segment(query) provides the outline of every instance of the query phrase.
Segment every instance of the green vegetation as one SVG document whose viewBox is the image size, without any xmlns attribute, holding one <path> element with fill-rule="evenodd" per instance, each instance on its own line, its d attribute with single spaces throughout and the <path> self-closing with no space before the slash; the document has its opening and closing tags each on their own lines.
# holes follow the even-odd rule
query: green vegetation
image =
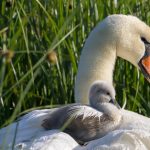
<svg viewBox="0 0 150 150">
<path fill-rule="evenodd" d="M 80 53 L 82 49 L 85 40 L 91 30 L 97 23 L 110 14 L 129 14 L 137 16 L 148 24 L 150 24 L 150 0 L 118 0 L 118 4 L 116 6 L 113 0 L 33 0 L 1 0 L 0 3 L 0 81 L 0 125 L 1 127 L 13 121 L 20 113 L 39 108 L 49 108 L 57 106 L 55 105 L 70 103 L 74 102 L 74 85 Z M 125 101 L 127 101 L 126 109 L 138 112 L 146 116 L 150 116 L 150 86 L 141 73 L 133 66 L 130 63 L 118 58 L 115 71 L 114 81 L 117 92 L 117 99 L 122 106 Z"/>
</svg>

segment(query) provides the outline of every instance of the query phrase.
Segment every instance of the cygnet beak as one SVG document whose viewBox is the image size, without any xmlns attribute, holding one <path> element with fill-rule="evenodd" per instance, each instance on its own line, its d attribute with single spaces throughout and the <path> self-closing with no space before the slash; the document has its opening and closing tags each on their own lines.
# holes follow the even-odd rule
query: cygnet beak
<svg viewBox="0 0 150 150">
<path fill-rule="evenodd" d="M 108 102 L 113 104 L 119 109 L 121 109 L 120 105 L 119 105 L 115 99 L 112 99 Z"/>
</svg>

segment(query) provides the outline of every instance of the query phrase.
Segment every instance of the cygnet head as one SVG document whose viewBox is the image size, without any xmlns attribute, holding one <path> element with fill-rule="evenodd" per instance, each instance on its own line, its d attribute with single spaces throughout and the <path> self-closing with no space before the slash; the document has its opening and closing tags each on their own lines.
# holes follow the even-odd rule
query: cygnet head
<svg viewBox="0 0 150 150">
<path fill-rule="evenodd" d="M 115 103 L 115 90 L 113 86 L 107 82 L 106 81 L 102 81 L 98 80 L 99 81 L 95 81 L 91 86 L 89 93 L 89 101 L 90 105 L 94 108 L 97 108 L 98 109 L 101 104 L 108 103 L 117 104 L 116 106 L 118 107 L 118 105 L 119 104 Z"/>
</svg>

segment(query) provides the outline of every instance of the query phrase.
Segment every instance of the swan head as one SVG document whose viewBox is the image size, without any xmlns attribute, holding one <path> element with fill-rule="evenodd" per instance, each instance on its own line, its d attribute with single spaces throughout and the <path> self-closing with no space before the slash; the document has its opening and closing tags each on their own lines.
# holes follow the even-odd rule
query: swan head
<svg viewBox="0 0 150 150">
<path fill-rule="evenodd" d="M 140 69 L 148 81 L 150 81 L 150 27 L 136 17 L 128 15 L 129 16 L 123 15 L 113 15 L 108 17 L 104 20 L 105 28 L 104 30 L 108 30 L 105 32 L 111 32 L 108 34 L 116 43 L 116 52 L 117 56 L 119 56 L 127 60 Z"/>
<path fill-rule="evenodd" d="M 120 107 L 116 101 L 115 100 L 115 90 L 113 86 L 107 82 L 105 81 L 97 80 L 99 81 L 96 81 L 92 84 L 90 89 L 89 92 L 89 101 L 90 105 L 94 108 L 99 109 L 100 106 L 104 107 L 103 106 L 103 104 L 110 103 L 114 104 L 115 105 L 119 108 L 120 108 Z"/>
<path fill-rule="evenodd" d="M 101 22 L 92 30 L 85 43 L 82 51 L 79 63 L 77 76 L 75 84 L 75 98 L 76 102 L 84 103 L 88 103 L 88 92 L 92 83 L 96 80 L 102 80 L 110 82 L 112 85 L 113 79 L 113 72 L 117 56 L 118 56 L 130 62 L 141 70 L 144 76 L 150 81 L 150 27 L 136 17 L 128 15 L 111 15 L 106 18 Z"/>
</svg>

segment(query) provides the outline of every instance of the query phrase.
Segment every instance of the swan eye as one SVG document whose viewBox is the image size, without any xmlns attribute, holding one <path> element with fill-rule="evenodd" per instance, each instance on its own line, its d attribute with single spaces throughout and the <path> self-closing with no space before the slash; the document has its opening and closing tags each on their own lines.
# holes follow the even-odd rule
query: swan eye
<svg viewBox="0 0 150 150">
<path fill-rule="evenodd" d="M 149 44 L 149 42 L 143 37 L 141 37 L 141 39 L 145 44 Z"/>
</svg>

